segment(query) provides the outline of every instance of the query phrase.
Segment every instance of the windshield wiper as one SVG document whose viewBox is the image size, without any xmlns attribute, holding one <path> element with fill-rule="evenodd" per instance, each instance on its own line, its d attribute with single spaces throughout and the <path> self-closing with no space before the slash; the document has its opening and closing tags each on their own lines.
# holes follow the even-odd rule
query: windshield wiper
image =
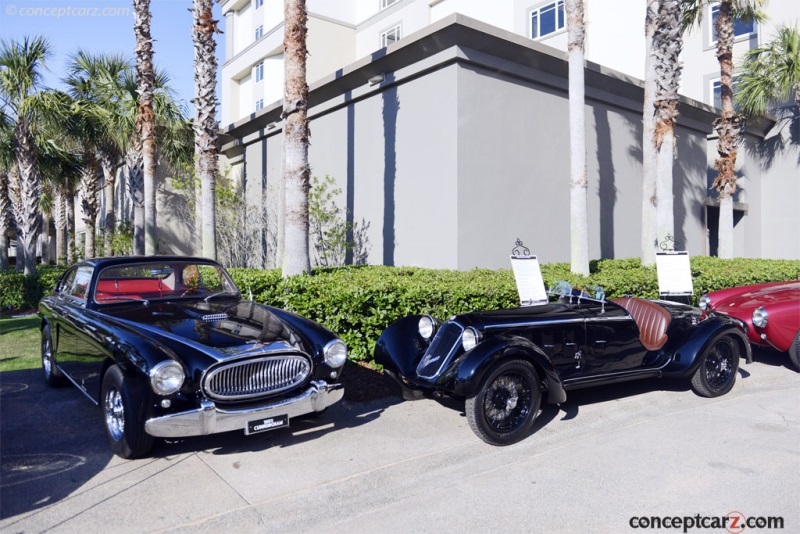
<svg viewBox="0 0 800 534">
<path fill-rule="evenodd" d="M 207 296 L 203 299 L 205 303 L 206 302 L 207 302 L 212 298 L 223 295 L 228 294 L 226 295 L 236 296 L 237 292 L 230 291 L 228 290 L 223 290 L 225 291 L 220 291 Z"/>
</svg>

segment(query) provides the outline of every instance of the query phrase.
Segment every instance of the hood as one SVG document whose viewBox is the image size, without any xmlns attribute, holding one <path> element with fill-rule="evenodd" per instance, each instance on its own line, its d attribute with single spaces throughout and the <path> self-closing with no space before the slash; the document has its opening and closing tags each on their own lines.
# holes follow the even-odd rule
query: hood
<svg viewBox="0 0 800 534">
<path fill-rule="evenodd" d="M 465 326 L 472 326 L 480 330 L 487 328 L 502 326 L 515 326 L 546 321 L 578 319 L 583 317 L 579 307 L 566 305 L 559 303 L 551 303 L 542 305 L 521 307 L 517 308 L 475 312 L 456 316 L 452 319 Z"/>
<path fill-rule="evenodd" d="M 711 310 L 723 313 L 728 313 L 736 311 L 745 311 L 749 314 L 755 309 L 761 306 L 790 301 L 797 302 L 800 298 L 800 282 L 781 282 L 734 288 L 710 293 L 711 305 Z"/>
<path fill-rule="evenodd" d="M 136 328 L 155 331 L 177 341 L 184 340 L 212 349 L 227 356 L 253 350 L 274 349 L 278 350 L 292 348 L 303 350 L 300 339 L 289 326 L 267 308 L 251 301 L 238 301 L 233 304 L 229 301 L 205 302 L 201 300 L 183 300 L 179 302 L 174 301 L 156 302 L 146 306 L 127 307 L 110 314 Z"/>
</svg>

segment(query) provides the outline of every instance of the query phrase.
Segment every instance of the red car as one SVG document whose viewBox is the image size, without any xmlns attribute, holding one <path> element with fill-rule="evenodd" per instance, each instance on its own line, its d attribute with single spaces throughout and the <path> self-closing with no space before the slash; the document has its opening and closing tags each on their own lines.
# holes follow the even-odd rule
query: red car
<svg viewBox="0 0 800 534">
<path fill-rule="evenodd" d="M 770 346 L 782 352 L 788 352 L 793 364 L 800 370 L 800 281 L 787 281 L 750 285 L 711 292 L 700 298 L 699 307 L 707 312 L 724 314 L 737 318 L 746 323 L 748 338 L 753 345 Z"/>
</svg>

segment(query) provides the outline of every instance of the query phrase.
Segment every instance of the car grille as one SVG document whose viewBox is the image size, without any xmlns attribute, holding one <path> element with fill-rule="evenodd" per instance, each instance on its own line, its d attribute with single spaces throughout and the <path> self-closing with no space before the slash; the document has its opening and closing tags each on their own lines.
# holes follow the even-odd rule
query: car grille
<svg viewBox="0 0 800 534">
<path fill-rule="evenodd" d="M 307 357 L 300 355 L 277 355 L 225 364 L 210 371 L 205 378 L 204 389 L 207 396 L 213 399 L 223 401 L 239 401 L 279 393 L 293 388 L 305 382 L 311 374 L 311 363 Z"/>
<path fill-rule="evenodd" d="M 420 362 L 417 368 L 417 375 L 422 378 L 429 379 L 434 379 L 439 375 L 444 367 L 452 358 L 460 342 L 463 329 L 459 324 L 452 322 L 446 322 L 440 327 L 431 343 Z"/>
</svg>

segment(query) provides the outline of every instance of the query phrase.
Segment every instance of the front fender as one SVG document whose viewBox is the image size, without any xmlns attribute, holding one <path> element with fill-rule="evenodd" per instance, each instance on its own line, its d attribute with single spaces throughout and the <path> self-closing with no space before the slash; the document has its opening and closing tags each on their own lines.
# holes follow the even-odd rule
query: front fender
<svg viewBox="0 0 800 534">
<path fill-rule="evenodd" d="M 752 354 L 749 341 L 738 320 L 728 316 L 718 315 L 701 322 L 678 346 L 673 348 L 674 354 L 672 360 L 664 369 L 664 375 L 678 375 L 687 376 L 692 374 L 701 363 L 702 355 L 715 340 L 724 335 L 733 335 L 739 342 L 740 347 L 744 352 L 743 356 L 748 363 L 752 363 Z"/>
<path fill-rule="evenodd" d="M 419 336 L 418 326 L 421 315 L 412 315 L 400 319 L 391 324 L 381 335 L 378 340 L 374 352 L 374 361 L 392 372 L 399 374 L 408 380 L 414 380 L 416 373 L 416 366 L 427 348 L 427 343 Z"/>
<path fill-rule="evenodd" d="M 445 382 L 452 377 L 454 386 L 453 392 L 458 395 L 468 397 L 475 395 L 478 391 L 484 377 L 494 363 L 502 359 L 513 357 L 522 358 L 531 362 L 540 374 L 546 379 L 548 392 L 548 402 L 552 404 L 560 403 L 566 401 L 566 394 L 559 375 L 551 360 L 540 348 L 527 339 L 513 335 L 503 334 L 488 339 L 455 361 L 451 367 L 445 374 Z"/>
</svg>

